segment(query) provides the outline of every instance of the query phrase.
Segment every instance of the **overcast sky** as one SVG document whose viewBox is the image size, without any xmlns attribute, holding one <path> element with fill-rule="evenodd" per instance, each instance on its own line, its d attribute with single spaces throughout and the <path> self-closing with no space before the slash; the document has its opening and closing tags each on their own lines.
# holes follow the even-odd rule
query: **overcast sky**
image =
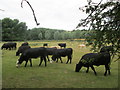
<svg viewBox="0 0 120 90">
<path fill-rule="evenodd" d="M 20 22 L 26 22 L 28 28 L 40 27 L 56 29 L 71 30 L 75 29 L 75 28 L 79 22 L 79 20 L 86 17 L 86 14 L 79 10 L 79 7 L 81 7 L 87 4 L 87 0 L 27 0 L 32 6 L 35 12 L 37 20 L 40 24 L 39 26 L 36 26 L 36 24 L 34 20 L 32 12 L 30 8 L 26 2 L 24 0 L 23 4 L 23 8 L 21 8 L 21 1 L 23 0 L 1 0 L 0 3 L 0 9 L 6 10 L 4 11 L 2 11 L 0 10 L 0 19 L 7 17 L 14 19 L 19 19 Z M 101 1 L 99 0 L 93 0 L 96 1 Z"/>
</svg>

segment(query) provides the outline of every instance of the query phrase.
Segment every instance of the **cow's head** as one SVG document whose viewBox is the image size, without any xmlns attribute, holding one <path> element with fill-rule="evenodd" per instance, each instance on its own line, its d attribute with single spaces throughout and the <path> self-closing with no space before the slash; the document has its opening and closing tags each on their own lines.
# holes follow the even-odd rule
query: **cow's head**
<svg viewBox="0 0 120 90">
<path fill-rule="evenodd" d="M 22 65 L 23 59 L 20 57 L 16 63 L 16 66 L 17 68 L 20 67 L 21 63 Z"/>
<path fill-rule="evenodd" d="M 16 55 L 17 56 L 19 56 L 19 52 L 17 50 Z"/>
<path fill-rule="evenodd" d="M 79 72 L 82 67 L 83 66 L 81 62 L 78 64 L 76 64 L 75 72 Z"/>
</svg>

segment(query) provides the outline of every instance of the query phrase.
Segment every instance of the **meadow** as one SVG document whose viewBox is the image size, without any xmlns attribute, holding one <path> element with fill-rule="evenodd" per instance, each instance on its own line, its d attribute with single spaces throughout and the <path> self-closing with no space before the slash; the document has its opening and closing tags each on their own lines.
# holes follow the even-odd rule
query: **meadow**
<svg viewBox="0 0 120 90">
<path fill-rule="evenodd" d="M 76 65 L 79 61 L 82 56 L 83 55 L 90 52 L 90 46 L 84 47 L 82 48 L 77 46 L 86 42 L 74 41 L 29 41 L 30 46 L 34 48 L 35 47 L 39 47 L 43 45 L 43 43 L 48 43 L 49 46 L 57 46 L 57 43 L 65 42 L 67 44 L 67 48 L 73 48 L 73 55 L 72 64 L 65 64 L 67 58 L 65 57 L 62 58 L 63 62 L 61 64 L 59 60 L 58 63 L 54 62 L 53 63 L 47 62 L 47 67 L 44 66 L 44 61 L 40 67 L 38 66 L 39 62 L 39 58 L 35 59 L 32 59 L 33 67 L 30 67 L 29 65 L 29 61 L 26 68 L 25 69 L 24 64 L 23 62 L 20 68 L 16 68 L 16 61 L 18 60 L 19 56 L 15 56 L 17 50 L 2 50 L 2 88 L 118 88 L 118 62 L 112 62 L 115 60 L 112 60 L 111 67 L 111 75 L 105 76 L 103 75 L 105 70 L 104 67 L 105 66 L 98 66 L 100 67 L 95 66 L 96 71 L 98 75 L 96 76 L 95 76 L 93 71 L 90 69 L 89 73 L 85 73 L 86 69 L 87 68 L 83 67 L 80 72 L 75 72 L 75 67 Z M 17 47 L 18 47 L 24 42 L 17 42 Z M 1 45 L 5 42 L 2 42 Z"/>
</svg>

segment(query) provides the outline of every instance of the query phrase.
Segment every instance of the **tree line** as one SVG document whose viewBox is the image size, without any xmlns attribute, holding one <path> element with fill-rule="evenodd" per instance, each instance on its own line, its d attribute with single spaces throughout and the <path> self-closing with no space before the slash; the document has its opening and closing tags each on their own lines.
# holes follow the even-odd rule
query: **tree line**
<svg viewBox="0 0 120 90">
<path fill-rule="evenodd" d="M 16 19 L 5 18 L 1 20 L 2 22 L 2 40 L 5 41 L 14 41 L 29 40 L 60 40 L 75 39 L 83 39 L 87 38 L 90 34 L 90 32 L 86 30 L 75 30 L 71 31 L 61 30 L 56 29 L 42 28 L 38 28 L 28 29 L 26 24 L 25 22 L 21 22 L 17 19 Z"/>
</svg>

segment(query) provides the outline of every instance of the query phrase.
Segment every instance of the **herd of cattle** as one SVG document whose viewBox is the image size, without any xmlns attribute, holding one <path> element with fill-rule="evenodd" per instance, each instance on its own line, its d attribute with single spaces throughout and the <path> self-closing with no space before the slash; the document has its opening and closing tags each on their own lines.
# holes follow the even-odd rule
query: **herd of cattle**
<svg viewBox="0 0 120 90">
<path fill-rule="evenodd" d="M 61 47 L 61 49 L 54 48 L 50 48 L 46 47 L 47 45 L 48 44 L 43 44 L 43 47 L 36 48 L 32 48 L 30 47 L 28 42 L 24 42 L 26 43 L 22 43 L 20 47 L 18 49 L 16 53 L 16 56 L 19 56 L 20 55 L 19 59 L 17 60 L 16 67 L 18 67 L 23 63 L 21 62 L 26 61 L 25 66 L 26 67 L 29 60 L 31 68 L 32 66 L 32 60 L 30 59 L 35 58 L 41 57 L 40 58 L 40 60 L 39 67 L 43 61 L 45 62 L 45 66 L 47 66 L 47 62 L 46 58 L 49 60 L 47 61 L 51 61 L 49 58 L 49 55 L 52 55 L 51 60 L 52 58 L 52 61 L 54 61 L 58 62 L 58 59 L 62 60 L 61 61 L 62 64 L 63 62 L 61 57 L 66 57 L 67 55 L 67 60 L 66 65 L 69 61 L 71 65 L 72 61 L 72 59 L 73 49 L 71 48 L 66 48 L 66 43 L 61 43 L 57 44 Z M 111 59 L 110 52 L 111 51 L 113 50 L 112 46 L 106 46 L 102 48 L 101 48 L 100 52 L 96 53 L 88 53 L 84 55 L 83 55 L 78 64 L 76 64 L 75 72 L 79 72 L 82 67 L 87 67 L 86 73 L 88 73 L 89 69 L 90 66 L 92 70 L 93 70 L 95 75 L 97 75 L 97 74 L 93 66 L 94 65 L 98 66 L 103 65 L 105 65 L 105 71 L 104 76 L 106 76 L 108 71 L 109 76 L 110 74 L 110 63 Z M 1 48 L 2 49 L 7 49 L 5 50 L 10 49 L 8 50 L 16 49 L 17 43 L 13 43 L 9 42 L 11 43 L 4 43 Z M 62 48 L 63 46 L 65 48 Z"/>
</svg>

